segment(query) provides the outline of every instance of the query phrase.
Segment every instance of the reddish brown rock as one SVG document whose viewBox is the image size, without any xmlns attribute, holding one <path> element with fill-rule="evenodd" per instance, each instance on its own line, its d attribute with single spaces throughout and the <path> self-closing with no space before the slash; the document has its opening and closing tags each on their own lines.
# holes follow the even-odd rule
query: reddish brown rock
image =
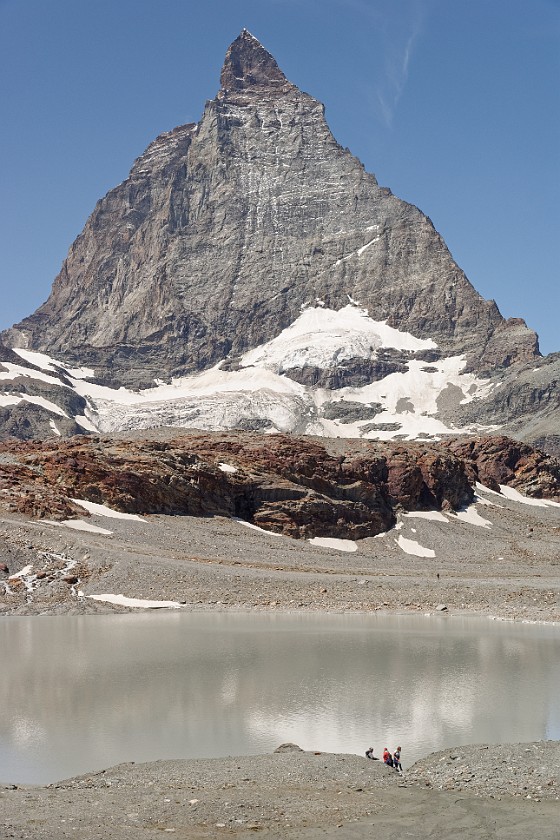
<svg viewBox="0 0 560 840">
<path fill-rule="evenodd" d="M 478 480 L 492 488 L 508 483 L 533 496 L 560 499 L 560 463 L 529 446 L 501 437 L 453 440 L 437 444 L 338 441 L 336 454 L 315 440 L 278 435 L 266 436 L 255 433 L 183 433 L 161 431 L 145 439 L 80 437 L 0 444 L 0 506 L 10 511 L 55 519 L 88 516 L 84 510 L 71 501 L 74 497 L 105 504 L 120 511 L 141 514 L 216 515 L 241 517 L 266 529 L 299 538 L 318 536 L 362 538 L 387 530 L 395 523 L 395 509 L 420 510 L 458 508 L 473 500 L 473 483 Z"/>
<path fill-rule="evenodd" d="M 457 438 L 447 442 L 447 447 L 464 462 L 470 482 L 478 481 L 491 489 L 498 491 L 500 485 L 509 485 L 529 496 L 560 501 L 560 461 L 553 457 L 529 445 L 504 436 L 484 436 L 475 438 Z"/>
</svg>

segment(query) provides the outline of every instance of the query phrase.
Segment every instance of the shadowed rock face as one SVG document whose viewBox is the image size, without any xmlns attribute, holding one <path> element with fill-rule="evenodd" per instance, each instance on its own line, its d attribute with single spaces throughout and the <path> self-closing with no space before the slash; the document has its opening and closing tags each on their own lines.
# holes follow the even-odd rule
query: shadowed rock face
<svg viewBox="0 0 560 840">
<path fill-rule="evenodd" d="M 170 430 L 145 439 L 115 439 L 78 436 L 68 441 L 0 443 L 0 506 L 5 510 L 46 518 L 84 517 L 84 510 L 73 503 L 72 498 L 86 499 L 127 513 L 237 516 L 268 530 L 299 538 L 321 536 L 360 539 L 385 531 L 395 524 L 397 508 L 408 510 L 456 509 L 473 501 L 473 481 L 480 480 L 488 484 L 507 483 L 532 495 L 560 500 L 560 463 L 506 438 L 487 438 L 480 441 L 451 441 L 446 444 L 382 444 L 346 441 L 337 442 L 338 452 L 329 452 L 322 444 L 309 439 L 277 435 L 270 437 L 249 433 L 180 435 Z"/>
<path fill-rule="evenodd" d="M 25 346 L 93 367 L 100 379 L 130 386 L 150 385 L 154 379 L 207 368 L 229 354 L 235 356 L 274 337 L 297 318 L 303 306 L 320 301 L 336 310 L 347 304 L 349 295 L 367 309 L 370 316 L 420 337 L 432 337 L 445 354 L 467 353 L 472 368 L 506 366 L 538 354 L 536 335 L 520 320 L 504 321 L 493 302 L 483 301 L 454 261 L 426 215 L 382 188 L 355 157 L 336 143 L 325 121 L 323 106 L 287 80 L 272 56 L 245 30 L 227 50 L 218 96 L 207 104 L 199 124 L 184 125 L 159 136 L 135 163 L 128 178 L 100 200 L 68 255 L 47 302 L 4 336 L 10 346 Z M 344 371 L 333 376 L 328 371 L 312 376 L 341 388 Z M 357 373 L 350 366 L 347 385 Z"/>
</svg>

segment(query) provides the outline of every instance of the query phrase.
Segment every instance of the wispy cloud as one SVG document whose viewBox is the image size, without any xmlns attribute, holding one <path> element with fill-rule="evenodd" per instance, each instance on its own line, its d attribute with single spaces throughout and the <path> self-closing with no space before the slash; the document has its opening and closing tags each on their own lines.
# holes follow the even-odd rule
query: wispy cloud
<svg viewBox="0 0 560 840">
<path fill-rule="evenodd" d="M 390 129 L 401 97 L 404 91 L 409 75 L 409 71 L 416 43 L 423 29 L 429 6 L 434 0 L 354 0 L 336 0 L 337 4 L 362 16 L 366 24 L 370 26 L 375 33 L 375 53 L 379 52 L 379 64 L 373 90 L 374 107 L 380 120 Z"/>
<path fill-rule="evenodd" d="M 337 10 L 339 20 L 351 16 L 359 21 L 366 32 L 371 31 L 371 70 L 375 80 L 367 79 L 368 96 L 378 120 L 388 128 L 392 127 L 395 114 L 407 83 L 416 45 L 430 10 L 442 0 L 267 0 L 269 4 L 281 6 L 297 5 L 300 9 L 303 3 L 308 11 L 313 7 L 318 15 L 328 16 L 330 7 Z"/>
<path fill-rule="evenodd" d="M 377 80 L 375 94 L 381 117 L 387 127 L 391 127 L 397 107 L 408 80 L 410 64 L 415 44 L 422 28 L 422 17 L 417 14 L 407 21 L 402 21 L 402 29 L 398 31 L 387 32 L 385 48 L 385 76 Z"/>
</svg>

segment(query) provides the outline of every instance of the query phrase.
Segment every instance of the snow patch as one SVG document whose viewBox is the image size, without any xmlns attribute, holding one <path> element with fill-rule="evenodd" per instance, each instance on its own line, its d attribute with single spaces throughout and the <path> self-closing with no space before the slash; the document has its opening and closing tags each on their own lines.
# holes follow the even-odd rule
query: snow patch
<svg viewBox="0 0 560 840">
<path fill-rule="evenodd" d="M 552 500 L 542 499 L 526 496 L 514 488 L 506 485 L 499 485 L 501 492 L 495 491 L 477 482 L 475 487 L 479 493 L 485 493 L 519 502 L 530 506 L 539 507 L 560 507 L 560 503 Z M 494 505 L 498 507 L 502 506 L 487 500 L 477 497 L 477 501 L 479 501 L 483 504 Z"/>
<path fill-rule="evenodd" d="M 500 485 L 500 490 L 502 495 L 511 500 L 519 502 L 529 506 L 542 507 L 547 507 L 548 504 L 556 504 L 554 503 L 548 503 L 546 500 L 529 497 L 524 495 L 514 488 L 506 485 Z"/>
<path fill-rule="evenodd" d="M 15 580 L 26 576 L 31 573 L 33 568 L 33 564 L 29 564 L 24 567 L 18 572 L 13 574 L 8 577 L 8 580 Z"/>
<path fill-rule="evenodd" d="M 487 487 L 476 481 L 475 486 L 477 493 L 475 496 L 475 500 L 480 503 L 484 505 L 490 506 L 503 507 L 502 505 L 480 496 L 481 493 L 485 493 L 495 495 L 493 496 L 501 497 L 502 494 Z"/>
<path fill-rule="evenodd" d="M 147 521 L 139 515 L 126 513 L 114 510 L 105 505 L 91 502 L 86 500 L 76 499 L 72 499 L 73 502 L 87 510 L 92 514 L 102 516 L 109 518 L 129 520 L 144 522 Z"/>
<path fill-rule="evenodd" d="M 416 540 L 411 540 L 400 535 L 396 541 L 396 542 L 401 549 L 406 553 L 410 555 L 414 555 L 420 557 L 427 557 L 432 558 L 436 556 L 434 551 L 421 545 Z"/>
<path fill-rule="evenodd" d="M 60 380 L 41 371 L 34 370 L 8 362 L 2 362 L 3 367 L 6 368 L 6 372 L 0 371 L 0 380 L 13 380 L 19 377 L 23 377 L 40 380 L 41 381 L 58 386 L 63 386 Z"/>
<path fill-rule="evenodd" d="M 356 253 L 360 257 L 367 249 L 380 240 L 380 236 L 376 236 L 371 240 L 357 250 Z"/>
<path fill-rule="evenodd" d="M 239 470 L 236 467 L 225 463 L 220 463 L 219 462 L 218 467 L 222 472 L 227 473 L 235 473 Z"/>
<path fill-rule="evenodd" d="M 236 517 L 232 517 L 233 521 L 238 523 L 253 530 L 257 531 L 268 536 L 280 537 L 284 535 L 272 531 L 268 531 L 254 524 L 242 519 Z"/>
<path fill-rule="evenodd" d="M 74 418 L 75 422 L 83 428 L 89 431 L 98 432 L 98 428 L 84 415 L 76 415 Z"/>
<path fill-rule="evenodd" d="M 414 511 L 403 514 L 403 517 L 424 519 L 433 521 L 442 522 L 448 524 L 448 520 L 446 516 L 439 511 Z"/>
<path fill-rule="evenodd" d="M 330 548 L 345 552 L 355 552 L 357 549 L 357 545 L 354 541 L 346 539 L 316 537 L 308 540 L 311 545 L 328 548 Z"/>
<path fill-rule="evenodd" d="M 455 515 L 457 519 L 476 526 L 488 529 L 493 525 L 489 520 L 484 519 L 476 510 L 474 504 L 465 509 L 458 511 Z"/>
<path fill-rule="evenodd" d="M 49 425 L 54 434 L 58 436 L 62 436 L 60 431 L 56 425 L 55 421 L 51 419 L 49 422 Z"/>
<path fill-rule="evenodd" d="M 87 595 L 87 597 L 93 600 L 124 606 L 155 609 L 162 608 L 181 608 L 181 603 L 174 601 L 164 601 L 139 599 L 127 597 L 121 594 L 116 595 L 112 594 L 102 594 L 98 595 Z"/>
<path fill-rule="evenodd" d="M 0 406 L 16 405 L 23 401 L 20 396 L 13 394 L 0 394 Z"/>
<path fill-rule="evenodd" d="M 69 519 L 58 521 L 48 520 L 44 519 L 43 522 L 50 525 L 66 527 L 76 530 L 84 531 L 104 535 L 111 535 L 113 532 L 109 530 L 96 526 L 88 522 L 76 519 Z"/>
<path fill-rule="evenodd" d="M 484 498 L 478 494 L 474 494 L 474 501 L 476 504 L 480 504 L 484 506 L 498 507 L 498 508 L 502 507 L 502 506 L 488 499 Z"/>
<path fill-rule="evenodd" d="M 33 564 L 28 564 L 17 573 L 13 574 L 4 583 L 5 594 L 10 594 L 14 591 L 9 587 L 9 582 L 19 580 L 23 583 L 27 594 L 27 600 L 28 602 L 32 600 L 32 594 L 37 584 L 37 575 L 32 572 L 33 568 Z"/>
<path fill-rule="evenodd" d="M 65 367 L 62 363 L 55 360 L 45 354 L 39 352 L 31 351 L 21 348 L 13 348 L 13 352 L 20 356 L 25 361 L 43 370 L 55 372 L 56 368 Z"/>
<path fill-rule="evenodd" d="M 413 359 L 408 362 L 407 371 L 394 373 L 359 389 L 343 389 L 345 399 L 366 403 L 371 402 L 380 402 L 384 407 L 383 422 L 406 422 L 411 415 L 435 415 L 438 410 L 437 401 L 443 391 L 450 385 L 455 386 L 463 392 L 462 405 L 471 402 L 477 394 L 487 393 L 490 387 L 487 382 L 478 379 L 472 374 L 462 374 L 466 361 L 466 356 L 455 356 L 446 358 L 429 365 L 422 361 Z M 401 400 L 411 404 L 412 410 L 400 408 Z"/>
<path fill-rule="evenodd" d="M 66 369 L 67 374 L 71 377 L 75 379 L 79 379 L 90 378 L 95 375 L 95 370 L 85 367 L 80 367 L 78 368 L 70 368 Z"/>
<path fill-rule="evenodd" d="M 21 393 L 21 399 L 25 401 L 39 406 L 54 414 L 67 418 L 69 416 L 59 406 L 43 397 L 25 394 Z"/>
<path fill-rule="evenodd" d="M 376 236 L 358 249 L 345 256 L 338 259 L 332 266 L 335 267 L 356 256 L 360 256 L 369 248 L 374 244 L 380 241 L 381 236 Z"/>
<path fill-rule="evenodd" d="M 43 353 L 28 350 L 21 348 L 12 348 L 14 353 L 18 355 L 25 361 L 45 371 L 57 372 L 60 368 L 73 378 L 87 378 L 92 377 L 96 374 L 93 369 L 85 367 L 71 368 L 67 368 L 64 363 L 49 356 Z"/>
</svg>

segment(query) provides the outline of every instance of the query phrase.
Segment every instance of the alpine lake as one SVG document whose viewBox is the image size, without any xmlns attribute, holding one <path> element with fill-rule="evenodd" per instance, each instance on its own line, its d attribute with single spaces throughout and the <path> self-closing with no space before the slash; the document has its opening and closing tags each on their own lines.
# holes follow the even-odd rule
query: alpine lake
<svg viewBox="0 0 560 840">
<path fill-rule="evenodd" d="M 314 751 L 364 754 L 371 745 L 376 755 L 401 745 L 403 768 L 431 752 L 472 743 L 490 744 L 560 738 L 560 626 L 534 625 L 441 615 L 431 616 L 289 613 L 190 613 L 167 610 L 118 615 L 9 617 L 0 621 L 1 654 L 0 782 L 44 784 L 130 761 L 268 753 L 286 741 Z"/>
</svg>

